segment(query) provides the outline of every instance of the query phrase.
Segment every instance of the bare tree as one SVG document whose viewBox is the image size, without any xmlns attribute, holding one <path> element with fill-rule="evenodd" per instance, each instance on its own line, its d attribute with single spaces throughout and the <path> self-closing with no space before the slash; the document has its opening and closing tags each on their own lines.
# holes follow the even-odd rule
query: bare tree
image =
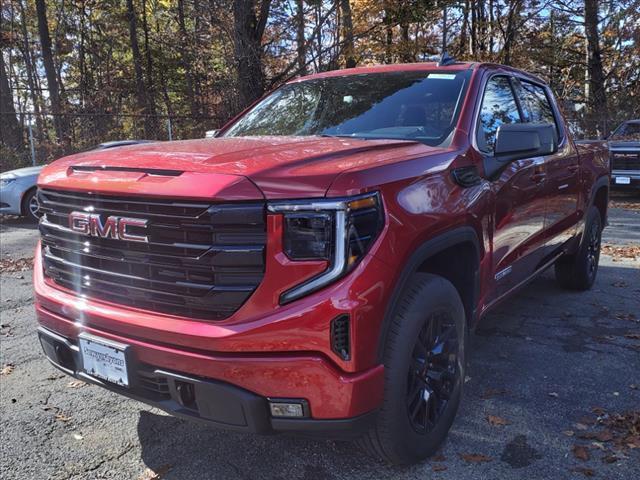
<svg viewBox="0 0 640 480">
<path fill-rule="evenodd" d="M 295 14 L 297 53 L 298 71 L 303 76 L 306 72 L 306 54 L 305 25 L 304 4 L 304 0 L 296 0 L 296 10 Z"/>
<path fill-rule="evenodd" d="M 0 142 L 6 145 L 16 151 L 21 151 L 24 147 L 22 130 L 18 122 L 13 102 L 13 98 L 4 61 L 4 56 L 0 53 L 0 116 L 2 127 L 0 130 Z"/>
<path fill-rule="evenodd" d="M 234 24 L 234 39 L 235 55 L 238 71 L 238 79 L 239 101 L 242 108 L 249 105 L 261 96 L 264 91 L 264 75 L 262 69 L 262 40 L 269 14 L 271 0 L 261 0 L 258 13 L 256 0 L 235 0 L 233 4 Z"/>
<path fill-rule="evenodd" d="M 350 2 L 349 0 L 340 0 L 340 4 L 342 19 L 342 33 L 344 45 L 343 49 L 347 68 L 354 68 L 356 65 L 354 41 L 353 23 Z"/>
<path fill-rule="evenodd" d="M 608 131 L 608 111 L 605 87 L 605 78 L 602 61 L 600 42 L 600 36 L 598 28 L 599 22 L 598 14 L 599 8 L 599 0 L 584 0 L 584 25 L 587 42 L 586 43 L 587 76 L 585 84 L 585 89 L 588 113 L 590 121 L 588 127 L 593 134 L 602 135 Z"/>
<path fill-rule="evenodd" d="M 68 138 L 67 127 L 68 123 L 65 117 L 61 99 L 57 73 L 53 58 L 51 42 L 47 17 L 46 5 L 45 0 L 36 0 L 36 6 L 39 34 L 44 68 L 47 81 L 50 102 L 56 136 L 59 142 L 66 144 L 71 140 Z"/>
</svg>

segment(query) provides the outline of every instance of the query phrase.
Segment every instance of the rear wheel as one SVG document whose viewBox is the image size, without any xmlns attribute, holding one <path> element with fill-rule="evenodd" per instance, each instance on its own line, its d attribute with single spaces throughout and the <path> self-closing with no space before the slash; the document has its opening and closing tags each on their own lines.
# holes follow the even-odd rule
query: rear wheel
<svg viewBox="0 0 640 480">
<path fill-rule="evenodd" d="M 384 354 L 385 376 L 385 398 L 375 424 L 361 442 L 366 450 L 392 464 L 408 464 L 422 460 L 435 453 L 445 438 L 453 421 L 459 405 L 465 373 L 465 349 L 466 325 L 463 304 L 455 287 L 444 278 L 429 274 L 416 274 L 410 282 L 406 293 L 399 303 L 387 335 Z"/>
<path fill-rule="evenodd" d="M 601 215 L 597 208 L 592 206 L 588 211 L 584 234 L 579 250 L 576 254 L 561 257 L 555 264 L 555 272 L 556 278 L 560 285 L 564 288 L 576 290 L 586 290 L 590 289 L 595 281 L 597 273 L 599 261 L 601 243 L 602 225 Z"/>
<path fill-rule="evenodd" d="M 24 217 L 32 221 L 37 222 L 39 221 L 40 216 L 39 214 L 40 208 L 37 197 L 37 191 L 35 188 L 25 193 L 22 203 L 22 212 Z"/>
</svg>

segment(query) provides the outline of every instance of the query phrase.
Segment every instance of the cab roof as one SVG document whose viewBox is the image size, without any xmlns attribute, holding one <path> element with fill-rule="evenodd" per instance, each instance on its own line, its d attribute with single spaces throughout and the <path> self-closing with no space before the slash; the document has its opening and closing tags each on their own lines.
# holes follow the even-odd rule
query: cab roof
<svg viewBox="0 0 640 480">
<path fill-rule="evenodd" d="M 492 70 L 500 70 L 512 73 L 535 80 L 539 83 L 546 84 L 546 82 L 535 75 L 509 66 L 499 64 L 482 62 L 456 62 L 443 66 L 439 66 L 437 62 L 424 62 L 397 64 L 389 64 L 366 66 L 347 69 L 341 69 L 328 71 L 295 78 L 286 83 L 293 83 L 310 80 L 325 78 L 378 73 L 405 72 L 436 71 L 449 72 L 457 72 L 467 70 L 477 70 L 481 69 Z"/>
</svg>

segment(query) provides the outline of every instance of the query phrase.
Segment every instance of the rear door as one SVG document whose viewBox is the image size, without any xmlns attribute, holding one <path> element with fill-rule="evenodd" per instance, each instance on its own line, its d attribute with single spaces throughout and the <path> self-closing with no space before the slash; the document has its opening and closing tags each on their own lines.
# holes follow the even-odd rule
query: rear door
<svg viewBox="0 0 640 480">
<path fill-rule="evenodd" d="M 495 197 L 493 248 L 493 273 L 495 280 L 495 288 L 493 295 L 489 294 L 489 301 L 502 295 L 532 274 L 543 256 L 545 207 L 544 193 L 546 174 L 545 157 L 535 157 L 517 160 L 508 165 L 491 184 Z M 517 101 L 512 77 L 500 74 L 492 76 L 487 82 L 480 109 L 476 132 L 476 142 L 478 150 L 485 156 L 492 156 L 497 132 L 500 125 L 525 121 L 521 109 Z"/>
<path fill-rule="evenodd" d="M 555 125 L 558 136 L 558 149 L 555 154 L 545 157 L 546 181 L 544 188 L 544 194 L 546 202 L 546 212 L 544 225 L 545 247 L 545 254 L 551 256 L 555 254 L 564 243 L 575 235 L 578 221 L 579 169 L 579 157 L 574 147 L 568 139 L 553 103 L 551 94 L 546 87 L 524 79 L 514 81 L 515 89 L 519 99 L 525 122 L 548 123 Z"/>
</svg>

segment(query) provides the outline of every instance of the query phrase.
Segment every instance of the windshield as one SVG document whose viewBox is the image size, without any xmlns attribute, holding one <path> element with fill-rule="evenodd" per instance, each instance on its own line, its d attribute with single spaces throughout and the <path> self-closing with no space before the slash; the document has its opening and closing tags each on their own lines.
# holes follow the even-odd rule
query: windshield
<svg viewBox="0 0 640 480">
<path fill-rule="evenodd" d="M 640 122 L 636 123 L 637 122 L 623 124 L 609 137 L 613 140 L 632 141 L 640 141 Z"/>
<path fill-rule="evenodd" d="M 445 141 L 454 128 L 470 74 L 469 70 L 457 72 L 399 72 L 341 76 L 308 80 L 284 85 L 260 102 L 230 127 L 222 136 L 304 136 L 308 135 L 341 136 L 369 139 L 383 138 L 419 141 L 431 145 L 439 145 Z"/>
</svg>

